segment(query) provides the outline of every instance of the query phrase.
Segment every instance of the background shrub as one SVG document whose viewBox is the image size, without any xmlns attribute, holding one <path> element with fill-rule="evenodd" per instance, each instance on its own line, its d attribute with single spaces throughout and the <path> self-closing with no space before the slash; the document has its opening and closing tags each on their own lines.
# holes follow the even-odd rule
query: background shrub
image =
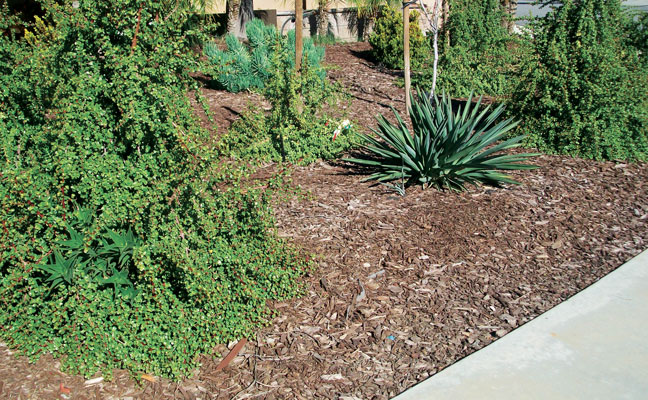
<svg viewBox="0 0 648 400">
<path fill-rule="evenodd" d="M 294 163 L 307 164 L 319 159 L 332 159 L 353 145 L 353 131 L 346 131 L 333 140 L 333 132 L 341 121 L 340 117 L 335 118 L 330 114 L 343 100 L 338 87 L 319 76 L 317 69 L 304 65 L 300 74 L 296 74 L 293 67 L 286 58 L 280 55 L 286 53 L 285 44 L 277 43 L 272 62 L 272 74 L 268 79 L 263 94 L 273 107 L 267 115 L 263 110 L 253 107 L 246 111 L 239 120 L 235 121 L 219 144 L 222 154 L 247 160 L 266 161 L 288 161 Z"/>
<path fill-rule="evenodd" d="M 273 59 L 276 55 L 275 51 L 280 50 L 284 52 L 279 55 L 284 58 L 283 66 L 294 69 L 295 40 L 295 32 L 291 30 L 285 38 L 280 37 L 278 30 L 275 26 L 265 25 L 260 19 L 254 19 L 246 24 L 246 31 L 249 41 L 247 45 L 240 42 L 236 36 L 229 33 L 226 37 L 227 50 L 223 51 L 219 49 L 216 43 L 212 42 L 205 45 L 205 53 L 214 68 L 214 77 L 218 85 L 231 92 L 237 92 L 248 89 L 262 89 L 267 81 L 273 73 Z M 315 46 L 310 38 L 305 38 L 303 42 L 303 62 L 323 80 L 325 76 L 325 72 L 321 66 L 321 61 L 324 56 L 324 47 Z"/>
<path fill-rule="evenodd" d="M 496 96 L 510 95 L 516 84 L 516 72 L 521 61 L 529 50 L 524 38 L 509 33 L 503 23 L 508 17 L 499 0 L 450 0 L 450 11 L 448 21 L 439 35 L 440 53 L 439 61 L 438 88 L 457 96 L 466 97 L 472 92 L 485 95 Z M 415 82 L 426 88 L 431 87 L 432 77 L 432 69 L 427 67 Z M 449 42 L 443 39 L 449 36 Z"/>
<path fill-rule="evenodd" d="M 521 130 L 529 135 L 528 144 L 544 151 L 597 159 L 646 159 L 648 152 L 648 85 L 648 71 L 645 66 L 645 54 L 633 45 L 619 0 L 568 0 L 531 26 L 534 32 L 534 58 L 527 64 L 514 97 L 514 110 L 526 118 Z"/>
<path fill-rule="evenodd" d="M 189 11 L 171 2 L 152 0 L 83 0 L 78 7 L 46 1 L 44 21 L 55 30 L 50 39 L 34 45 L 4 35 L 0 37 L 0 124 L 2 165 L 0 183 L 0 302 L 5 310 L 0 315 L 0 338 L 22 353 L 36 359 L 46 351 L 61 357 L 64 370 L 89 376 L 101 370 L 108 377 L 114 367 L 179 379 L 196 367 L 198 354 L 210 351 L 215 344 L 248 336 L 273 314 L 266 302 L 294 295 L 300 290 L 296 282 L 308 263 L 276 235 L 269 203 L 273 188 L 259 189 L 245 185 L 245 170 L 219 166 L 207 132 L 201 128 L 186 93 L 199 91 L 189 73 L 201 66 L 188 47 L 204 36 L 195 23 L 187 23 Z"/>
<path fill-rule="evenodd" d="M 624 30 L 627 36 L 623 36 L 626 40 L 626 45 L 637 50 L 638 52 L 638 56 L 644 67 L 648 67 L 648 12 L 644 11 L 630 9 L 625 12 L 623 20 L 625 23 Z"/>
<path fill-rule="evenodd" d="M 378 18 L 376 20 L 373 31 L 369 37 L 369 42 L 372 47 L 372 56 L 380 63 L 391 69 L 400 69 L 404 68 L 403 62 L 403 19 L 402 14 L 396 9 L 388 7 L 383 7 Z M 410 61 L 412 70 L 420 68 L 429 57 L 430 47 L 419 26 L 418 21 L 419 16 L 418 12 L 412 11 L 410 14 Z"/>
</svg>

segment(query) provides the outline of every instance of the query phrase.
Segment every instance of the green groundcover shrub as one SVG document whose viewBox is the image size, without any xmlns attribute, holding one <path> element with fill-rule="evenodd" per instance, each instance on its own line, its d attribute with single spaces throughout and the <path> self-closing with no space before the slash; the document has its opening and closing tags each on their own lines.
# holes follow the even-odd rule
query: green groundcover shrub
<svg viewBox="0 0 648 400">
<path fill-rule="evenodd" d="M 229 33 L 226 37 L 227 51 L 219 50 L 217 43 L 211 42 L 205 46 L 205 53 L 213 67 L 214 73 L 214 78 L 219 86 L 231 92 L 237 92 L 249 89 L 262 89 L 273 73 L 273 58 L 279 56 L 283 59 L 283 66 L 294 69 L 295 40 L 295 31 L 289 31 L 287 37 L 281 38 L 276 26 L 266 25 L 259 19 L 254 19 L 246 24 L 246 33 L 249 41 L 247 45 L 240 42 L 236 36 Z M 321 65 L 324 54 L 324 47 L 314 45 L 311 39 L 305 38 L 303 42 L 303 62 L 323 80 L 325 76 L 325 72 Z"/>
<path fill-rule="evenodd" d="M 198 67 L 197 59 L 186 47 L 202 34 L 196 25 L 186 26 L 187 12 L 173 2 L 129 0 L 84 0 L 77 3 L 44 1 L 45 20 L 55 31 L 47 39 L 29 42 L 6 36 L 0 37 L 0 132 L 1 136 L 0 211 L 0 338 L 32 359 L 48 351 L 61 358 L 64 370 L 89 376 L 101 370 L 107 377 L 115 367 L 178 379 L 196 368 L 198 354 L 210 351 L 214 345 L 250 335 L 273 314 L 266 302 L 293 296 L 301 289 L 296 282 L 308 263 L 275 234 L 269 203 L 274 180 L 264 189 L 245 186 L 243 170 L 219 167 L 214 152 L 209 150 L 209 134 L 199 126 L 186 93 L 197 87 L 188 72 Z"/>
<path fill-rule="evenodd" d="M 288 60 L 278 54 L 284 54 L 285 44 L 277 43 L 274 57 L 271 61 L 273 74 L 268 78 L 263 94 L 271 104 L 271 110 L 267 113 L 257 107 L 252 107 L 245 112 L 239 120 L 235 121 L 228 132 L 222 138 L 218 148 L 224 156 L 257 161 L 287 161 L 292 163 L 307 164 L 319 159 L 327 160 L 336 158 L 355 143 L 355 128 L 350 123 L 342 124 L 342 119 L 333 117 L 332 112 L 338 109 L 345 100 L 338 86 L 320 78 L 318 71 L 305 64 L 300 74 L 296 74 Z M 339 126 L 341 132 L 334 134 Z"/>
<path fill-rule="evenodd" d="M 402 13 L 393 8 L 387 7 L 383 7 L 378 18 L 376 20 L 372 33 L 369 37 L 369 42 L 372 47 L 372 56 L 380 63 L 391 69 L 400 69 L 404 68 L 403 51 L 404 53 L 403 38 L 403 20 Z M 411 68 L 415 70 L 420 68 L 430 56 L 430 48 L 427 40 L 423 34 L 419 26 L 418 21 L 419 16 L 418 12 L 414 11 L 410 13 L 410 58 Z"/>
<path fill-rule="evenodd" d="M 648 155 L 648 72 L 645 61 L 645 54 L 633 44 L 642 33 L 640 24 L 627 21 L 618 0 L 568 0 L 531 26 L 534 36 L 534 57 L 525 68 L 518 89 L 515 94 L 512 108 L 525 118 L 521 130 L 528 135 L 528 144 L 544 151 L 597 159 L 621 160 L 646 159 Z"/>
</svg>

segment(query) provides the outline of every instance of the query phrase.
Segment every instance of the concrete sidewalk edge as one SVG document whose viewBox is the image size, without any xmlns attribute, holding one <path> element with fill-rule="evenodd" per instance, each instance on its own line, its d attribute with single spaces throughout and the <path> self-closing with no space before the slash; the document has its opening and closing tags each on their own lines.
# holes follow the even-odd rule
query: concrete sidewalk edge
<svg viewBox="0 0 648 400">
<path fill-rule="evenodd" d="M 580 292 L 495 342 L 468 356 L 397 396 L 392 400 L 457 399 L 569 399 L 648 398 L 648 285 L 648 249 Z"/>
</svg>

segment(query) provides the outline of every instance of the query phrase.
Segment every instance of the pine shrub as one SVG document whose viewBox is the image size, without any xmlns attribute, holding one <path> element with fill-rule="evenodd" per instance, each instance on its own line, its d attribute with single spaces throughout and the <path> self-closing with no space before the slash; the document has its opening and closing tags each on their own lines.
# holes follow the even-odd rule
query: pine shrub
<svg viewBox="0 0 648 400">
<path fill-rule="evenodd" d="M 262 161 L 288 161 L 292 163 L 307 164 L 319 159 L 333 159 L 353 145 L 354 141 L 353 129 L 334 138 L 334 133 L 340 119 L 330 114 L 345 100 L 338 87 L 318 75 L 318 70 L 314 70 L 306 63 L 299 74 L 295 73 L 294 69 L 287 58 L 279 56 L 287 51 L 282 49 L 282 44 L 278 43 L 272 61 L 271 75 L 268 79 L 263 91 L 265 98 L 271 103 L 272 109 L 266 114 L 263 110 L 253 107 L 246 111 L 233 125 L 221 141 L 219 148 L 224 155 L 247 160 Z"/>
<path fill-rule="evenodd" d="M 226 51 L 221 51 L 213 41 L 205 46 L 205 53 L 214 68 L 214 78 L 219 86 L 231 92 L 237 92 L 250 89 L 263 89 L 266 82 L 273 73 L 272 62 L 276 49 L 283 49 L 281 55 L 288 67 L 294 69 L 295 39 L 295 31 L 290 31 L 285 39 L 280 36 L 276 27 L 264 24 L 261 19 L 254 19 L 246 24 L 246 32 L 249 42 L 246 46 L 236 36 L 228 34 L 225 39 L 227 47 Z M 323 80 L 325 76 L 325 71 L 321 66 L 321 62 L 324 56 L 324 47 L 314 45 L 311 39 L 305 38 L 303 42 L 303 62 Z"/>
</svg>

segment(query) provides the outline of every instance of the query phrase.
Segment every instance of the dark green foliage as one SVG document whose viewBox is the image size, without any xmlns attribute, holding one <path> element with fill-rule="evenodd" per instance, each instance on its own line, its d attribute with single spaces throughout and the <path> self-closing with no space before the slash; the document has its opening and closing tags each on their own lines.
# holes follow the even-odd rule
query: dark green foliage
<svg viewBox="0 0 648 400">
<path fill-rule="evenodd" d="M 55 32 L 51 40 L 34 45 L 0 36 L 0 300 L 0 338 L 23 354 L 36 358 L 48 351 L 60 357 L 64 370 L 89 376 L 101 370 L 107 377 L 115 367 L 178 379 L 196 368 L 198 354 L 211 351 L 214 345 L 249 336 L 273 314 L 266 302 L 295 295 L 301 288 L 296 282 L 308 264 L 275 234 L 270 204 L 272 189 L 247 188 L 244 172 L 231 166 L 220 168 L 207 131 L 201 129 L 187 93 L 200 92 L 190 73 L 201 66 L 188 47 L 204 38 L 199 26 L 189 22 L 189 12 L 173 2 L 152 0 L 82 0 L 78 9 L 48 1 L 44 5 Z"/>
<path fill-rule="evenodd" d="M 365 180 L 376 180 L 380 182 L 403 180 L 406 185 L 420 184 L 424 187 L 432 186 L 457 190 L 463 190 L 466 184 L 486 183 L 490 184 L 511 183 L 518 183 L 498 170 L 532 169 L 534 166 L 519 163 L 536 154 L 499 154 L 501 151 L 518 147 L 523 137 L 519 136 L 496 143 L 505 138 L 508 132 L 518 124 L 509 119 L 498 122 L 504 108 L 502 104 L 491 112 L 489 106 L 481 109 L 481 98 L 473 105 L 471 95 L 466 104 L 454 112 L 450 95 L 439 100 L 440 106 L 435 106 L 425 94 L 419 91 L 417 100 L 413 98 L 410 113 L 412 128 L 411 132 L 395 110 L 393 110 L 398 123 L 394 125 L 381 115 L 378 118 L 378 130 L 373 130 L 379 139 L 367 135 L 363 137 L 367 143 L 366 149 L 375 155 L 376 159 L 348 159 L 348 161 L 368 166 L 376 171 Z"/>
<path fill-rule="evenodd" d="M 4 1 L 0 1 L 0 34 L 6 37 L 10 37 L 14 36 L 19 33 L 20 28 L 22 28 L 26 23 L 23 15 L 22 19 L 21 16 L 17 11 L 10 7 L 6 0 L 2 0 Z"/>
<path fill-rule="evenodd" d="M 214 68 L 214 77 L 218 84 L 230 92 L 237 92 L 249 89 L 262 89 L 272 74 L 272 59 L 276 56 L 275 51 L 280 48 L 283 52 L 279 54 L 284 60 L 284 66 L 294 69 L 295 39 L 295 31 L 290 31 L 286 38 L 281 38 L 276 27 L 264 24 L 262 20 L 254 19 L 246 24 L 246 33 L 249 40 L 249 45 L 242 44 L 234 35 L 228 34 L 226 38 L 227 50 L 222 52 L 214 42 L 208 43 L 205 47 L 205 53 Z M 324 55 L 324 47 L 315 46 L 311 40 L 306 38 L 303 43 L 303 62 L 323 80 L 326 74 L 320 65 Z"/>
<path fill-rule="evenodd" d="M 521 60 L 528 51 L 526 41 L 518 35 L 510 35 L 502 23 L 507 17 L 499 0 L 451 0 L 449 19 L 439 36 L 440 52 L 438 82 L 439 88 L 458 96 L 464 97 L 473 92 L 480 94 L 494 96 L 504 96 L 510 94 L 515 86 L 515 73 Z M 428 67 L 419 80 L 414 79 L 426 88 L 432 83 L 432 69 Z M 449 45 L 445 42 L 446 33 L 449 34 L 450 41 Z"/>
<path fill-rule="evenodd" d="M 403 55 L 404 51 L 403 44 L 403 20 L 402 13 L 395 9 L 387 7 L 384 7 L 381 12 L 375 23 L 373 31 L 369 38 L 369 42 L 372 47 L 372 55 L 379 62 L 389 68 L 396 69 L 402 69 L 404 64 Z M 419 26 L 418 22 L 419 14 L 414 11 L 410 13 L 410 61 L 412 69 L 419 69 L 429 57 L 430 47 Z"/>
<path fill-rule="evenodd" d="M 626 37 L 626 45 L 637 50 L 638 56 L 644 67 L 648 67 L 648 11 L 632 10 L 628 10 L 624 17 Z"/>
<path fill-rule="evenodd" d="M 78 209 L 71 216 L 71 221 L 66 223 L 68 239 L 64 240 L 59 240 L 54 243 L 52 253 L 49 258 L 49 263 L 35 266 L 44 274 L 45 282 L 50 284 L 50 291 L 60 285 L 73 286 L 76 280 L 81 280 L 86 275 L 103 289 L 107 286 L 112 286 L 116 297 L 118 294 L 126 299 L 133 299 L 138 293 L 131 279 L 136 272 L 132 260 L 135 249 L 141 246 L 142 242 L 130 230 L 117 232 L 110 230 L 105 230 L 95 237 L 91 234 L 93 213 L 89 210 L 82 210 Z"/>
<path fill-rule="evenodd" d="M 319 159 L 333 159 L 352 145 L 353 137 L 352 132 L 344 133 L 333 140 L 333 133 L 339 122 L 327 113 L 324 107 L 334 108 L 341 100 L 337 88 L 326 80 L 322 80 L 316 70 L 304 65 L 300 74 L 296 74 L 288 60 L 279 54 L 285 53 L 281 44 L 278 44 L 272 62 L 272 73 L 267 82 L 264 91 L 265 98 L 273 105 L 267 116 L 261 109 L 252 108 L 233 124 L 228 133 L 222 138 L 221 149 L 225 155 L 249 160 L 266 161 L 271 160 L 307 164 Z"/>
<path fill-rule="evenodd" d="M 533 25 L 535 58 L 526 66 L 514 98 L 514 111 L 525 116 L 525 123 L 521 128 L 528 136 L 528 144 L 545 151 L 597 159 L 621 160 L 646 159 L 648 152 L 648 84 L 648 70 L 642 60 L 646 56 L 632 45 L 619 0 L 567 0 L 559 7 Z"/>
</svg>

